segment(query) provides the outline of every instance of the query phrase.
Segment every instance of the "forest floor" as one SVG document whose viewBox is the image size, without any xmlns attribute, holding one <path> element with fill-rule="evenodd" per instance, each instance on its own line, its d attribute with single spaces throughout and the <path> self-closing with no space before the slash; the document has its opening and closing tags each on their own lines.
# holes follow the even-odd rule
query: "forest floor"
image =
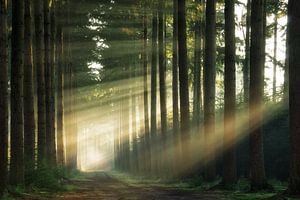
<svg viewBox="0 0 300 200">
<path fill-rule="evenodd" d="M 181 190 L 177 188 L 158 186 L 139 184 L 141 185 L 134 184 L 130 184 L 126 182 L 122 181 L 111 175 L 103 172 L 99 172 L 89 176 L 68 181 L 68 184 L 73 186 L 74 191 L 59 193 L 48 193 L 33 195 L 28 194 L 17 198 L 17 199 L 28 200 L 44 200 L 48 199 L 63 200 L 88 200 L 92 199 L 107 200 L 194 200 L 198 199 L 205 200 L 213 200 L 224 199 L 224 195 L 220 192 L 205 192 L 195 191 Z"/>
<path fill-rule="evenodd" d="M 286 199 L 291 200 L 291 198 L 269 198 L 277 194 L 268 192 L 264 193 L 249 193 L 233 191 L 208 190 L 201 188 L 195 188 L 186 187 L 185 183 L 164 183 L 160 181 L 156 181 L 150 180 L 133 178 L 123 174 L 116 173 L 97 172 L 95 173 L 85 173 L 75 178 L 66 181 L 65 183 L 69 188 L 69 190 L 62 192 L 39 192 L 32 194 L 23 194 L 19 196 L 15 196 L 14 199 L 27 200 L 47 200 L 45 199 L 54 200 L 88 200 L 92 199 L 107 200 L 240 200 L 247 200 L 272 199 L 270 200 Z"/>
</svg>

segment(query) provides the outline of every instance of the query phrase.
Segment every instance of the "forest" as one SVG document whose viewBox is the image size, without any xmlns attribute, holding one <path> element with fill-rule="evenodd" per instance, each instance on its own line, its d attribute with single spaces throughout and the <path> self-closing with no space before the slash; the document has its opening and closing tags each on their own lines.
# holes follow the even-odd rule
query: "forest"
<svg viewBox="0 0 300 200">
<path fill-rule="evenodd" d="M 0 200 L 84 199 L 173 200 L 181 199 L 226 200 L 296 200 L 300 197 L 300 0 L 295 0 L 0 0 Z"/>
</svg>

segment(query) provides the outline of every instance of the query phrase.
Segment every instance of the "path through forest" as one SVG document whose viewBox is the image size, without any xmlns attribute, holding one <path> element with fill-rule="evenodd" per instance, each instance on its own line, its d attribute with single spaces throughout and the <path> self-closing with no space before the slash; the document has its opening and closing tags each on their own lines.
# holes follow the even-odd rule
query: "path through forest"
<svg viewBox="0 0 300 200">
<path fill-rule="evenodd" d="M 78 188 L 75 192 L 66 193 L 58 194 L 54 194 L 46 198 L 32 197 L 22 198 L 25 200 L 42 200 L 46 199 L 67 200 L 88 200 L 92 199 L 107 200 L 194 200 L 198 199 L 205 200 L 214 200 L 223 199 L 221 194 L 213 192 L 203 192 L 185 191 L 179 190 L 175 188 L 153 186 L 149 185 L 150 186 L 140 185 L 142 186 L 134 185 L 130 185 L 117 179 L 112 177 L 105 173 L 97 173 L 95 176 L 81 180 L 72 180 L 70 183 Z"/>
</svg>

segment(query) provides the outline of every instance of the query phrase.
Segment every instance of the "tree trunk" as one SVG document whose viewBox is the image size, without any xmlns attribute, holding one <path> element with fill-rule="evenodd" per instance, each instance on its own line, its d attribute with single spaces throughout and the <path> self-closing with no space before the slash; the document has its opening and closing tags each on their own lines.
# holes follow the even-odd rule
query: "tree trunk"
<svg viewBox="0 0 300 200">
<path fill-rule="evenodd" d="M 143 158 L 145 162 L 145 164 L 144 162 L 146 174 L 147 173 L 151 170 L 151 168 L 149 160 L 151 160 L 150 140 L 149 118 L 149 111 L 148 104 L 149 106 L 148 99 L 148 46 L 147 42 L 148 32 L 148 28 L 147 21 L 148 23 L 146 12 L 145 10 L 144 21 L 143 41 L 143 66 L 144 86 L 144 123 L 145 129 L 144 144 L 145 158 Z"/>
<path fill-rule="evenodd" d="M 63 93 L 63 87 L 64 83 L 63 79 L 64 59 L 63 61 L 64 55 L 63 56 L 64 51 L 63 46 L 64 42 L 63 41 L 64 39 L 62 27 L 62 15 L 61 0 L 58 5 L 58 13 L 57 11 L 58 19 L 58 23 L 56 36 L 57 36 L 56 48 L 57 70 L 57 161 L 58 165 L 62 166 L 65 164 L 64 151 L 64 146 L 63 127 L 64 123 L 63 125 L 64 120 L 63 113 L 64 106 L 63 105 L 64 100 Z"/>
<path fill-rule="evenodd" d="M 158 49 L 157 45 L 158 33 L 158 18 L 157 20 L 158 15 L 157 10 L 157 6 L 153 5 L 154 9 L 153 8 L 152 25 L 152 51 L 151 82 L 151 156 L 152 154 L 151 158 L 151 167 L 153 176 L 155 174 L 157 170 L 156 161 L 157 155 L 155 158 L 156 153 L 155 152 L 156 148 L 153 146 L 156 144 L 157 132 L 157 80 L 157 60 L 158 62 L 157 55 Z"/>
<path fill-rule="evenodd" d="M 173 125 L 174 133 L 178 134 L 177 133 L 179 129 L 179 121 L 178 96 L 179 98 L 178 89 L 178 0 L 173 0 L 173 44 L 172 73 L 172 89 L 173 109 Z"/>
<path fill-rule="evenodd" d="M 213 144 L 210 143 L 212 137 L 214 137 L 215 131 L 215 93 L 216 71 L 216 0 L 207 1 L 206 8 L 206 23 L 205 40 L 205 44 L 204 77 L 204 127 L 206 138 L 208 141 L 206 147 L 207 152 L 211 152 L 207 156 L 211 159 L 207 165 L 205 172 L 205 178 L 210 181 L 216 179 L 215 164 L 215 158 Z"/>
<path fill-rule="evenodd" d="M 225 89 L 224 98 L 225 102 L 224 115 L 224 151 L 223 176 L 223 180 L 224 184 L 234 184 L 237 180 L 236 158 L 235 145 L 235 134 L 236 134 L 235 130 L 236 124 L 235 125 L 236 90 L 236 81 L 235 52 L 236 47 L 235 42 L 235 0 L 226 0 L 225 3 L 225 75 L 224 79 Z"/>
<path fill-rule="evenodd" d="M 11 151 L 10 174 L 10 180 L 11 184 L 15 186 L 24 184 L 24 139 L 23 102 L 23 81 L 24 77 L 23 73 L 24 67 L 24 0 L 12 0 L 12 29 L 11 60 Z"/>
<path fill-rule="evenodd" d="M 193 119 L 195 126 L 199 126 L 200 121 L 201 103 L 202 105 L 201 88 L 202 87 L 201 80 L 201 68 L 202 62 L 201 64 L 202 58 L 202 49 L 201 51 L 202 45 L 202 19 L 200 11 L 197 11 L 196 16 L 197 18 L 195 24 L 195 41 L 194 70 L 194 89 L 193 110 Z M 202 5 L 202 0 L 198 0 L 197 3 L 197 7 Z"/>
<path fill-rule="evenodd" d="M 264 48 L 264 0 L 252 0 L 251 17 L 251 30 L 250 67 L 250 114 L 249 123 L 251 131 L 250 134 L 250 163 L 251 185 L 251 190 L 259 190 L 264 188 L 267 186 L 265 174 L 263 149 L 262 126 L 263 95 L 264 77 L 264 56 L 265 58 Z"/>
<path fill-rule="evenodd" d="M 249 78 L 250 60 L 250 38 L 251 20 L 251 0 L 247 0 L 247 6 L 246 25 L 246 29 L 245 48 L 245 57 L 243 67 L 243 81 L 244 95 L 244 99 L 245 107 L 248 108 L 249 100 Z"/>
<path fill-rule="evenodd" d="M 275 20 L 274 21 L 274 47 L 273 64 L 273 92 L 272 96 L 273 102 L 276 102 L 277 88 L 276 89 L 277 85 L 277 43 L 278 27 L 278 20 L 277 13 L 278 12 L 274 13 Z M 274 8 L 277 9 L 277 8 L 278 7 Z"/>
<path fill-rule="evenodd" d="M 25 172 L 32 171 L 35 165 L 35 124 L 34 101 L 33 77 L 33 71 L 32 48 L 32 35 L 31 24 L 32 20 L 31 7 L 31 0 L 24 0 L 25 8 L 25 30 L 24 39 L 25 43 L 24 52 L 24 106 L 24 142 L 25 164 Z"/>
<path fill-rule="evenodd" d="M 186 23 L 186 5 L 185 0 L 178 0 L 178 44 L 179 60 L 178 59 L 179 66 L 179 74 L 180 96 L 180 116 L 181 134 L 182 142 L 188 144 L 183 147 L 182 145 L 182 156 L 185 156 L 186 160 L 185 161 L 189 160 L 188 158 L 190 153 L 189 148 L 189 120 L 190 122 L 189 115 L 189 94 L 188 75 L 187 56 Z"/>
<path fill-rule="evenodd" d="M 300 7 L 300 1 L 296 0 L 289 0 L 288 3 L 289 22 L 288 26 L 289 34 L 288 46 L 289 56 L 289 83 L 290 103 L 290 107 L 289 111 L 290 117 L 290 152 L 291 150 L 290 159 L 290 171 L 289 188 L 289 192 L 292 194 L 300 195 L 300 140 L 300 130 L 299 126 L 300 114 L 299 116 L 300 108 L 300 94 L 299 90 L 300 80 L 299 78 L 300 72 L 299 64 L 300 66 L 300 58 L 299 54 L 300 50 L 300 38 L 299 34 L 300 30 L 300 17 L 299 13 Z"/>
<path fill-rule="evenodd" d="M 49 122 L 50 124 L 51 129 L 50 144 L 50 163 L 52 166 L 56 166 L 57 162 L 56 151 L 55 122 L 55 118 L 56 120 L 55 113 L 56 108 L 55 105 L 55 78 L 56 62 L 55 54 L 56 32 L 56 6 L 55 1 L 52 1 L 50 13 L 50 20 L 51 24 L 50 29 L 51 32 L 50 37 L 50 75 L 49 73 L 51 86 L 50 87 L 50 116 L 51 118 Z"/>
<path fill-rule="evenodd" d="M 158 9 L 159 13 L 158 18 L 159 18 L 158 31 L 159 54 L 159 73 L 160 103 L 161 123 L 161 134 L 166 134 L 167 130 L 167 114 L 166 95 L 166 81 L 165 64 L 165 60 L 164 41 L 164 2 L 163 0 L 159 0 Z"/>
<path fill-rule="evenodd" d="M 44 51 L 44 27 L 43 4 L 43 0 L 34 0 L 34 4 L 35 26 L 35 56 L 37 83 L 38 108 L 38 165 L 39 168 L 44 161 L 46 150 L 45 142 L 46 132 L 46 118 L 45 95 L 45 74 Z"/>
<path fill-rule="evenodd" d="M 8 109 L 8 52 L 7 29 L 7 0 L 0 0 L 0 11 L 0 64 L 1 68 L 0 79 L 0 113 L 1 111 L 0 120 L 0 178 L 1 176 L 0 183 L 0 196 L 2 195 L 6 187 L 7 183 L 8 169 L 7 171 L 8 165 Z"/>
<path fill-rule="evenodd" d="M 45 54 L 44 59 L 45 57 L 45 89 L 46 97 L 45 95 L 46 113 L 46 160 L 47 164 L 50 164 L 52 148 L 51 143 L 52 136 L 51 117 L 51 80 L 50 73 L 51 75 L 50 56 L 50 34 L 51 36 L 50 29 L 50 15 L 49 0 L 44 0 L 44 5 L 43 3 L 44 9 L 44 32 Z"/>
</svg>

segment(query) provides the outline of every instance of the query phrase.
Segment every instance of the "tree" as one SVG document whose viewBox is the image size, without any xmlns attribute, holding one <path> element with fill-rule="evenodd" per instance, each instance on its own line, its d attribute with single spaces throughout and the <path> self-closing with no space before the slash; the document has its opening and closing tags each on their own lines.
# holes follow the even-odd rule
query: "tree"
<svg viewBox="0 0 300 200">
<path fill-rule="evenodd" d="M 56 37 L 56 48 L 57 70 L 57 159 L 58 165 L 62 166 L 65 164 L 64 153 L 64 149 L 63 128 L 63 120 L 64 122 L 63 115 L 63 104 L 64 100 L 63 93 L 63 74 L 64 62 L 63 58 L 64 58 L 63 52 L 64 52 L 63 46 L 64 42 L 64 36 L 62 26 L 62 5 L 61 1 L 59 1 L 58 6 L 57 17 L 58 19 Z"/>
<path fill-rule="evenodd" d="M 206 9 L 206 20 L 205 43 L 205 48 L 204 71 L 204 129 L 206 137 L 208 141 L 215 133 L 215 91 L 216 69 L 216 0 L 212 0 L 207 2 Z M 211 163 L 207 165 L 205 173 L 206 180 L 214 180 L 216 175 L 215 174 L 215 166 L 213 145 L 208 142 L 206 146 L 206 151 L 210 153 L 209 156 Z"/>
<path fill-rule="evenodd" d="M 154 8 L 152 14 L 152 47 L 151 52 L 152 50 L 151 69 L 151 141 L 154 145 L 157 137 L 157 84 L 157 55 L 158 49 L 157 45 L 158 33 L 158 15 L 157 8 L 153 2 L 153 6 Z M 155 157 L 154 158 L 155 153 L 154 152 L 156 148 L 151 147 L 151 169 L 154 174 L 157 169 Z"/>
<path fill-rule="evenodd" d="M 12 26 L 11 61 L 11 151 L 10 174 L 10 183 L 13 185 L 24 185 L 24 135 L 23 104 L 23 81 L 24 77 L 23 73 L 24 67 L 24 0 L 12 0 Z"/>
<path fill-rule="evenodd" d="M 179 66 L 179 73 L 180 95 L 180 115 L 181 133 L 183 137 L 183 141 L 187 141 L 189 132 L 189 99 L 188 80 L 188 76 L 187 55 L 187 45 L 186 24 L 186 1 L 184 0 L 179 0 L 178 3 L 178 38 Z"/>
<path fill-rule="evenodd" d="M 224 184 L 234 184 L 237 180 L 236 162 L 235 147 L 235 115 L 236 93 L 236 78 L 235 55 L 235 51 L 236 47 L 235 42 L 235 0 L 226 0 L 225 3 L 225 72 L 224 79 L 225 88 L 224 99 L 225 103 L 224 114 L 224 160 L 223 167 L 224 165 L 223 174 L 223 180 Z"/>
<path fill-rule="evenodd" d="M 178 0 L 173 0 L 173 45 L 172 68 L 172 89 L 173 109 L 173 127 L 175 134 L 179 129 L 179 121 L 178 102 L 178 55 Z"/>
<path fill-rule="evenodd" d="M 44 53 L 44 27 L 43 4 L 43 0 L 34 0 L 34 8 L 35 30 L 35 62 L 36 66 L 37 86 L 37 97 L 38 117 L 38 142 L 37 146 L 38 156 L 38 167 L 40 167 L 43 162 L 45 158 L 46 148 L 45 144 L 46 140 L 45 141 L 46 127 L 46 118 L 45 95 L 45 76 Z"/>
<path fill-rule="evenodd" d="M 277 48 L 278 44 L 277 40 L 278 32 L 278 16 L 279 2 L 276 1 L 274 7 L 274 46 L 273 63 L 273 92 L 272 96 L 273 102 L 276 102 L 277 84 Z"/>
<path fill-rule="evenodd" d="M 264 50 L 264 0 L 252 0 L 251 17 L 251 37 L 250 60 L 250 113 L 249 124 L 251 129 L 250 136 L 250 158 L 251 190 L 258 190 L 263 189 L 267 186 L 264 165 L 263 146 L 262 129 L 262 125 L 263 95 L 264 75 L 263 77 L 264 65 L 264 59 L 265 55 Z"/>
<path fill-rule="evenodd" d="M 165 70 L 166 72 L 165 65 L 165 51 L 164 44 L 164 10 L 165 4 L 163 0 L 159 0 L 158 9 L 158 21 L 159 19 L 158 28 L 158 34 L 159 54 L 159 81 L 160 95 L 161 125 L 161 132 L 162 134 L 166 134 L 167 130 L 167 115 L 166 94 L 166 77 Z"/>
<path fill-rule="evenodd" d="M 149 118 L 149 111 L 148 104 L 149 106 L 148 99 L 148 53 L 147 55 L 148 49 L 148 45 L 147 41 L 148 35 L 148 20 L 146 11 L 143 12 L 145 12 L 143 18 L 143 50 L 142 54 L 143 58 L 143 74 L 144 80 L 143 84 L 144 88 L 144 122 L 145 132 L 144 143 L 144 147 L 145 155 L 144 153 L 145 159 L 145 170 L 148 172 L 150 169 L 150 164 L 149 160 L 151 160 L 150 140 Z"/>
<path fill-rule="evenodd" d="M 246 28 L 245 47 L 245 57 L 243 67 L 243 79 L 244 97 L 244 103 L 245 103 L 247 108 L 248 108 L 249 100 L 249 79 L 250 61 L 250 38 L 251 20 L 251 0 L 247 0 L 247 5 L 246 24 Z"/>
<path fill-rule="evenodd" d="M 0 64 L 1 68 L 0 79 L 0 109 L 1 113 L 0 118 L 0 178 L 1 176 L 0 183 L 0 196 L 1 196 L 6 186 L 7 182 L 7 178 L 8 172 L 7 168 L 8 160 L 8 52 L 7 29 L 7 0 L 1 0 L 0 5 Z"/>
<path fill-rule="evenodd" d="M 289 17 L 288 32 L 289 37 L 288 40 L 289 64 L 289 81 L 290 107 L 289 111 L 290 117 L 290 152 L 291 150 L 290 159 L 290 168 L 289 191 L 290 193 L 300 195 L 300 148 L 299 144 L 300 140 L 300 134 L 299 123 L 300 117 L 299 113 L 300 109 L 300 98 L 299 87 L 300 81 L 299 77 L 300 71 L 299 64 L 300 66 L 300 58 L 299 53 L 300 49 L 300 39 L 299 35 L 300 29 L 300 19 L 299 17 L 300 1 L 294 0 L 288 0 L 288 19 Z"/>
<path fill-rule="evenodd" d="M 43 8 L 44 18 L 44 41 L 45 47 L 44 56 L 45 62 L 44 60 L 45 66 L 45 91 L 46 97 L 45 95 L 46 113 L 46 160 L 47 164 L 50 164 L 52 147 L 51 144 L 52 135 L 52 131 L 51 120 L 52 120 L 51 113 L 51 68 L 50 64 L 51 60 L 50 53 L 50 38 L 51 36 L 50 15 L 49 0 L 44 0 Z"/>
<path fill-rule="evenodd" d="M 49 96 L 50 102 L 50 117 L 51 117 L 49 122 L 51 131 L 50 140 L 50 163 L 52 166 L 56 166 L 57 162 L 56 163 L 57 159 L 56 154 L 57 156 L 56 147 L 55 126 L 55 118 L 56 120 L 55 113 L 56 112 L 55 105 L 55 75 L 56 65 L 55 61 L 56 61 L 55 57 L 55 53 L 56 33 L 56 5 L 55 1 L 52 1 L 50 11 L 50 63 L 50 75 L 49 73 L 50 79 L 50 98 Z"/>
<path fill-rule="evenodd" d="M 202 100 L 202 96 L 201 89 L 202 85 L 201 82 L 202 62 L 202 16 L 201 18 L 202 13 L 201 12 L 197 10 L 196 16 L 197 18 L 195 24 L 195 43 L 194 70 L 194 89 L 193 110 L 193 120 L 196 125 L 199 125 L 200 116 Z M 203 4 L 202 0 L 197 0 L 196 3 L 197 1 L 196 7 L 203 6 Z"/>
<path fill-rule="evenodd" d="M 35 164 L 35 125 L 34 102 L 33 78 L 33 73 L 32 40 L 32 32 L 31 28 L 32 23 L 31 0 L 24 0 L 25 8 L 25 30 L 24 39 L 25 43 L 24 52 L 25 57 L 24 58 L 24 140 L 25 166 L 25 172 L 31 171 Z"/>
</svg>

